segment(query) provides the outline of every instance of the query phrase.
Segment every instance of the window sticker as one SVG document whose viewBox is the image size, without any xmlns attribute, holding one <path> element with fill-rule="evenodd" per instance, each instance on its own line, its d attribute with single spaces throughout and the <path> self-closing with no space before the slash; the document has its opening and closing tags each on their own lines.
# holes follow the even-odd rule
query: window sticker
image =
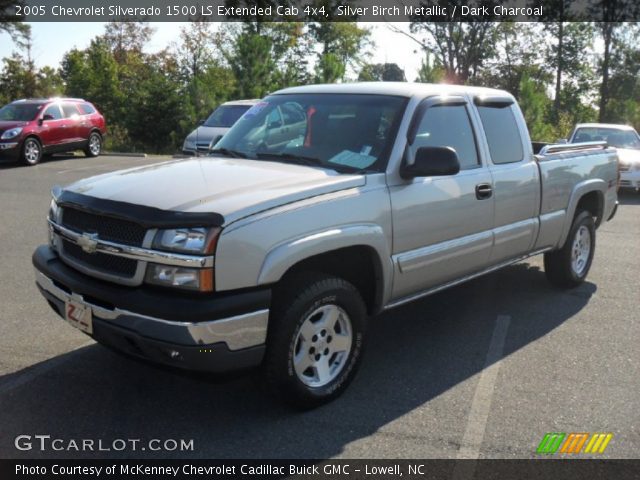
<svg viewBox="0 0 640 480">
<path fill-rule="evenodd" d="M 348 166 L 360 169 L 364 169 L 372 165 L 376 161 L 376 157 L 368 155 L 364 153 L 358 153 L 347 150 L 344 150 L 330 159 L 329 162 L 331 163 Z"/>
</svg>

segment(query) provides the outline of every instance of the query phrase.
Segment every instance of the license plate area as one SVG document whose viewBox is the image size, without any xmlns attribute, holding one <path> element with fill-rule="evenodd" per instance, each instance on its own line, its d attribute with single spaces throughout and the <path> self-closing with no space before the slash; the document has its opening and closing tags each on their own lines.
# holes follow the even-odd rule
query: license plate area
<svg viewBox="0 0 640 480">
<path fill-rule="evenodd" d="M 91 334 L 93 333 L 92 322 L 92 311 L 90 307 L 83 303 L 72 300 L 65 301 L 65 320 L 73 326 L 86 333 Z"/>
</svg>

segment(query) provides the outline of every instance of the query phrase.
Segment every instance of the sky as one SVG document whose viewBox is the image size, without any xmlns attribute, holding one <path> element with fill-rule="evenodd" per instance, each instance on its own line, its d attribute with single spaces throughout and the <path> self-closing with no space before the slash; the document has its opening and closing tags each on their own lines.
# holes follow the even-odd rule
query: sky
<svg viewBox="0 0 640 480">
<path fill-rule="evenodd" d="M 33 44 L 33 54 L 35 62 L 38 67 L 47 66 L 58 67 L 65 53 L 73 48 L 82 49 L 89 45 L 90 40 L 104 31 L 104 23 L 94 22 L 83 23 L 77 22 L 33 22 L 31 24 Z M 407 80 L 412 81 L 416 78 L 422 57 L 419 47 L 416 43 L 404 35 L 391 31 L 388 25 L 393 25 L 408 32 L 409 23 L 398 23 L 388 24 L 380 22 L 375 23 L 360 23 L 360 25 L 369 27 L 372 31 L 372 36 L 375 46 L 372 50 L 373 55 L 370 61 L 374 63 L 396 63 L 405 71 Z M 151 24 L 155 29 L 155 33 L 146 50 L 150 53 L 163 49 L 172 42 L 178 42 L 180 26 L 185 24 L 179 23 L 160 22 Z M 0 58 L 8 57 L 15 48 L 9 36 L 5 33 L 0 33 Z"/>
</svg>

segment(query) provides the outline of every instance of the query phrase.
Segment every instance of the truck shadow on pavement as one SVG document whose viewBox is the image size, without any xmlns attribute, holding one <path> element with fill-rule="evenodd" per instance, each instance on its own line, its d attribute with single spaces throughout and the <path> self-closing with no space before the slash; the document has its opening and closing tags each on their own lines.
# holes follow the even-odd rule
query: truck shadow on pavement
<svg viewBox="0 0 640 480">
<path fill-rule="evenodd" d="M 303 413 L 292 411 L 268 397 L 256 372 L 224 382 L 186 375 L 129 360 L 95 344 L 0 378 L 0 424 L 4 425 L 0 443 L 0 457 L 11 458 L 325 458 L 346 452 L 346 456 L 391 457 L 403 454 L 397 445 L 385 450 L 344 450 L 353 442 L 383 430 L 389 434 L 380 441 L 394 443 L 392 422 L 421 408 L 425 424 L 415 424 L 416 431 L 427 429 L 431 422 L 451 422 L 451 439 L 442 439 L 441 451 L 452 451 L 451 442 L 463 434 L 469 403 L 458 406 L 463 417 L 430 407 L 432 400 L 482 371 L 498 314 L 511 316 L 502 358 L 540 339 L 584 308 L 597 288 L 590 282 L 570 291 L 559 291 L 550 286 L 538 267 L 522 263 L 389 312 L 371 320 L 368 345 L 360 373 L 342 398 L 319 409 Z M 16 435 L 43 435 L 65 439 L 101 439 L 107 447 L 115 439 L 182 439 L 195 441 L 193 452 L 105 451 L 19 451 L 13 446 Z"/>
</svg>

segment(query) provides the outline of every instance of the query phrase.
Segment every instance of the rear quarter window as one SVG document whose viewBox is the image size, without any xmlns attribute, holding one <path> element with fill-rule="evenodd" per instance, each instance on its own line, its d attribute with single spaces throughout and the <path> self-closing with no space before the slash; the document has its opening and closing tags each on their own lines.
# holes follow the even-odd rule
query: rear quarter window
<svg viewBox="0 0 640 480">
<path fill-rule="evenodd" d="M 521 136 L 511 106 L 501 107 L 478 106 L 478 109 L 486 136 L 493 164 L 502 164 L 515 163 L 523 160 L 524 156 Z"/>
<path fill-rule="evenodd" d="M 82 114 L 87 115 L 91 114 L 96 113 L 96 110 L 91 104 L 87 103 L 83 103 L 79 105 L 79 108 Z"/>
</svg>

